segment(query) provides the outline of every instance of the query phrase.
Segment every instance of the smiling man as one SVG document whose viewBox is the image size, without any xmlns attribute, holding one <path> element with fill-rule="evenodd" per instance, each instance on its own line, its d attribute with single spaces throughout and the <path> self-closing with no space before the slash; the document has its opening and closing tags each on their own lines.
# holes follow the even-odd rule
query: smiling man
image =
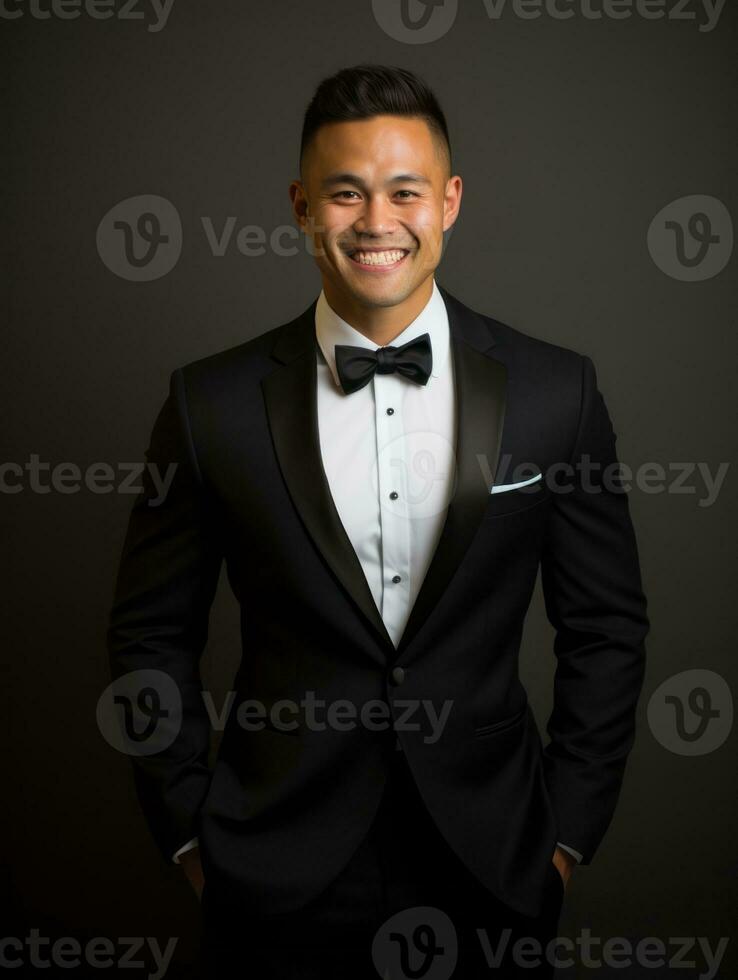
<svg viewBox="0 0 738 980">
<path fill-rule="evenodd" d="M 322 121 L 315 129 L 317 108 L 308 113 L 301 160 L 302 179 L 289 186 L 294 210 L 301 227 L 311 234 L 314 252 L 323 279 L 323 294 L 332 311 L 380 346 L 387 346 L 400 332 L 398 324 L 410 325 L 428 304 L 434 289 L 433 274 L 441 259 L 444 232 L 454 224 L 461 204 L 462 184 L 460 176 L 451 176 L 450 149 L 442 116 L 398 116 L 385 113 L 349 121 Z"/>
<path fill-rule="evenodd" d="M 289 188 L 296 220 L 310 239 L 322 282 L 322 292 L 299 316 L 246 342 L 175 370 L 147 452 L 150 467 L 178 466 L 166 499 L 152 507 L 157 490 L 149 478 L 131 513 L 110 623 L 109 644 L 115 679 L 152 667 L 175 681 L 183 721 L 165 749 L 133 756 L 139 797 L 162 855 L 181 864 L 203 902 L 205 975 L 297 978 L 444 976 L 475 977 L 551 976 L 546 944 L 554 937 L 571 868 L 591 861 L 612 819 L 632 742 L 648 624 L 628 500 L 614 479 L 615 437 L 590 358 L 526 335 L 466 306 L 435 281 L 445 233 L 458 218 L 462 195 L 443 112 L 427 84 L 406 70 L 365 64 L 323 80 L 305 112 L 298 179 Z M 213 773 L 207 767 L 209 736 L 198 665 L 207 635 L 208 614 L 223 561 L 242 612 L 243 661 L 233 684 L 236 694 Z M 518 644 L 539 568 L 555 641 L 554 701 L 545 748 L 518 675 Z M 244 725 L 242 712 L 255 709 L 269 723 Z M 324 724 L 305 708 L 317 699 L 326 707 Z"/>
</svg>

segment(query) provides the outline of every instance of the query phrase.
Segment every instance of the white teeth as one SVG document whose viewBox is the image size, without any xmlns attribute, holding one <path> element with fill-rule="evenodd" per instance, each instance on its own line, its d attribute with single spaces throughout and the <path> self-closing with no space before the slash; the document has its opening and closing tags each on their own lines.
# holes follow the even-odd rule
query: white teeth
<svg viewBox="0 0 738 980">
<path fill-rule="evenodd" d="M 384 265 L 391 264 L 398 261 L 404 257 L 405 252 L 401 250 L 389 250 L 381 252 L 367 252 L 357 251 L 352 255 L 353 260 L 359 263 L 369 265 Z"/>
</svg>

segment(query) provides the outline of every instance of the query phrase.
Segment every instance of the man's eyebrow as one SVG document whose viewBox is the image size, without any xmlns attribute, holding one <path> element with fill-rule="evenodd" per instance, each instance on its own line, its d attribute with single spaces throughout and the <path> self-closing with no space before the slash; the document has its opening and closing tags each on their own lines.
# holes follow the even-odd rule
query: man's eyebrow
<svg viewBox="0 0 738 980">
<path fill-rule="evenodd" d="M 359 175 L 349 172 L 341 172 L 327 175 L 321 182 L 321 186 L 325 187 L 343 183 L 353 184 L 360 187 L 365 187 L 365 183 Z M 388 183 L 403 183 L 430 184 L 430 180 L 421 174 L 415 173 L 405 173 L 395 175 L 389 179 Z"/>
</svg>

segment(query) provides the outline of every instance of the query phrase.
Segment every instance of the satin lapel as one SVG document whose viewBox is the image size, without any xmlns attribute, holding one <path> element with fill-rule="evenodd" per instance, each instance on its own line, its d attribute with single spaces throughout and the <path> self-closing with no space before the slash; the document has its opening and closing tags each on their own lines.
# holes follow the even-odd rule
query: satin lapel
<svg viewBox="0 0 738 980">
<path fill-rule="evenodd" d="M 282 329 L 271 355 L 284 365 L 261 381 L 275 452 L 290 495 L 310 536 L 335 575 L 338 584 L 347 592 L 375 633 L 383 649 L 381 663 L 394 658 L 395 648 L 379 613 L 359 560 L 338 514 L 323 465 L 320 447 L 317 402 L 317 341 L 315 337 L 314 302 L 302 315 Z"/>
<path fill-rule="evenodd" d="M 483 519 L 488 502 L 490 489 L 484 475 L 486 462 L 493 475 L 496 470 L 502 436 L 506 402 L 507 368 L 485 352 L 494 346 L 494 341 L 484 322 L 470 309 L 457 301 L 443 288 L 439 286 L 448 311 L 451 340 L 451 355 L 454 359 L 457 413 L 456 487 L 451 499 L 438 544 L 397 649 L 397 659 L 401 657 L 439 604 L 445 590 L 464 557 Z"/>
</svg>

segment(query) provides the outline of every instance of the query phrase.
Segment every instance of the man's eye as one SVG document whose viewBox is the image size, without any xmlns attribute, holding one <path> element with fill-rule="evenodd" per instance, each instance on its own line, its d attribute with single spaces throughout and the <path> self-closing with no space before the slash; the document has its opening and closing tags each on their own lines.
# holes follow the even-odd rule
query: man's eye
<svg viewBox="0 0 738 980">
<path fill-rule="evenodd" d="M 360 195 L 354 190 L 342 190 L 333 195 L 335 198 L 346 199 L 355 199 L 349 196 L 354 194 L 357 199 Z M 406 200 L 409 198 L 417 197 L 419 195 L 415 192 L 410 190 L 400 190 L 396 192 L 396 196 L 401 195 Z"/>
</svg>

